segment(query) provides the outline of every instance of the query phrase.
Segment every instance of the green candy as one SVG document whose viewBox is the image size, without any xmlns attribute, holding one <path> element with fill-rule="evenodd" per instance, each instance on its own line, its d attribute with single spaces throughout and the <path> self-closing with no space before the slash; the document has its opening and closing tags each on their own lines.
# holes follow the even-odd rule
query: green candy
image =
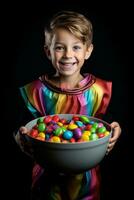
<svg viewBox="0 0 134 200">
<path fill-rule="evenodd" d="M 41 123 L 38 124 L 38 131 L 41 132 L 45 131 L 46 125 L 45 124 L 41 122 Z"/>
<path fill-rule="evenodd" d="M 105 132 L 106 131 L 106 127 L 103 126 L 103 127 L 98 128 L 98 132 L 101 133 Z"/>
<path fill-rule="evenodd" d="M 67 128 L 63 126 L 62 128 L 61 126 L 61 128 L 64 133 L 67 129 Z"/>
<path fill-rule="evenodd" d="M 37 120 L 37 124 L 42 123 L 43 123 L 44 118 L 42 117 L 41 117 Z"/>
<path fill-rule="evenodd" d="M 98 123 L 95 122 L 92 126 L 93 128 L 97 129 L 98 127 Z"/>
<path fill-rule="evenodd" d="M 54 135 L 57 136 L 61 135 L 63 133 L 63 129 L 61 128 L 56 128 L 58 129 L 54 130 Z"/>
<path fill-rule="evenodd" d="M 90 128 L 91 133 L 95 133 L 96 132 L 96 128 L 95 128 L 92 126 L 91 130 Z"/>
<path fill-rule="evenodd" d="M 91 139 L 89 140 L 97 140 L 98 139 L 98 135 L 96 133 L 92 133 L 94 134 L 91 134 L 89 138 Z"/>
<path fill-rule="evenodd" d="M 89 123 L 91 121 L 87 118 L 89 117 L 84 116 L 80 116 L 81 121 L 84 123 Z"/>
</svg>

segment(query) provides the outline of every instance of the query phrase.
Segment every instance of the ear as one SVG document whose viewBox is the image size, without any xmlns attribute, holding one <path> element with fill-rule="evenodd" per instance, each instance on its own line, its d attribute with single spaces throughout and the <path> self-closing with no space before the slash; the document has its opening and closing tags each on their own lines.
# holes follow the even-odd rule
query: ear
<svg viewBox="0 0 134 200">
<path fill-rule="evenodd" d="M 48 58 L 49 59 L 51 60 L 51 55 L 50 50 L 48 46 L 44 46 L 44 50 L 46 55 Z"/>
<path fill-rule="evenodd" d="M 90 45 L 87 49 L 85 57 L 85 60 L 87 60 L 90 56 L 93 50 L 93 44 L 90 44 Z"/>
</svg>

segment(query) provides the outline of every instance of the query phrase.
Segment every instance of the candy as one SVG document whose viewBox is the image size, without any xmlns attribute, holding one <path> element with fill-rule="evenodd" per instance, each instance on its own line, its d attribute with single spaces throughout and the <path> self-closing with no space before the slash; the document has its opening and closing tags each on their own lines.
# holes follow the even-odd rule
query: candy
<svg viewBox="0 0 134 200">
<path fill-rule="evenodd" d="M 96 122 L 95 120 L 87 118 L 89 117 L 82 115 L 78 115 L 80 116 L 75 115 L 69 120 L 62 118 L 61 119 L 59 115 L 55 115 L 51 116 L 41 117 L 37 119 L 37 122 L 32 128 L 28 134 L 32 137 L 42 141 L 50 142 L 63 143 L 69 143 L 84 142 L 88 142 L 103 138 L 104 137 L 110 134 L 110 133 L 107 129 L 102 122 Z"/>
<path fill-rule="evenodd" d="M 81 121 L 84 123 L 89 123 L 90 119 L 89 121 L 88 117 L 84 116 L 80 116 Z"/>
<path fill-rule="evenodd" d="M 77 139 L 81 138 L 82 134 L 82 132 L 80 128 L 76 128 L 73 133 L 73 136 L 76 140 Z"/>
<path fill-rule="evenodd" d="M 46 125 L 42 122 L 38 124 L 38 131 L 41 132 L 45 131 Z"/>
<path fill-rule="evenodd" d="M 63 138 L 66 140 L 70 140 L 73 136 L 73 132 L 68 130 L 66 130 L 63 134 Z"/>
<path fill-rule="evenodd" d="M 58 127 L 60 128 L 55 129 L 53 133 L 54 133 L 55 136 L 60 136 L 63 132 L 62 128 Z"/>
<path fill-rule="evenodd" d="M 30 133 L 31 136 L 33 137 L 37 137 L 38 135 L 38 130 L 36 129 L 32 129 Z"/>
</svg>

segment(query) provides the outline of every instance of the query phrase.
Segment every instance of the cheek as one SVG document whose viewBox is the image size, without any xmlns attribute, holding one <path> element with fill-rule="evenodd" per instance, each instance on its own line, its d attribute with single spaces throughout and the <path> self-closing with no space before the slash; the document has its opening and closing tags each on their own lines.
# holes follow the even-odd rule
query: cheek
<svg viewBox="0 0 134 200">
<path fill-rule="evenodd" d="M 79 55 L 78 58 L 78 59 L 82 61 L 85 60 L 85 55 L 86 57 L 85 53 L 83 53 Z"/>
<path fill-rule="evenodd" d="M 58 63 L 61 58 L 61 55 L 59 53 L 55 52 L 51 55 L 51 60 L 54 66 L 57 66 Z"/>
<path fill-rule="evenodd" d="M 54 56 L 55 60 L 59 60 L 61 57 L 61 53 L 55 52 L 54 51 L 53 58 Z"/>
</svg>

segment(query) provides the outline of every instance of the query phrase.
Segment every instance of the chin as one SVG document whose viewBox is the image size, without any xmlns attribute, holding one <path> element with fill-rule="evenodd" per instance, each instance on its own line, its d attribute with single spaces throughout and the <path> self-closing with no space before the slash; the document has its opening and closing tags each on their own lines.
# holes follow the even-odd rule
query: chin
<svg viewBox="0 0 134 200">
<path fill-rule="evenodd" d="M 75 74 L 75 72 L 71 72 L 69 71 L 63 72 L 63 71 L 59 73 L 62 75 L 67 76 L 71 76 Z"/>
</svg>

